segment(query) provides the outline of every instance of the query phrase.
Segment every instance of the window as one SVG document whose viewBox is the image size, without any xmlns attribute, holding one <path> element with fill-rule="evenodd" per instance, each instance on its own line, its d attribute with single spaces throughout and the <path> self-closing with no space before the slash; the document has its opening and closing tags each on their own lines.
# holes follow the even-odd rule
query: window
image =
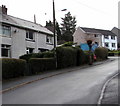
<svg viewBox="0 0 120 106">
<path fill-rule="evenodd" d="M 53 44 L 53 41 L 52 37 L 47 35 L 46 38 L 46 42 L 50 44 Z"/>
<path fill-rule="evenodd" d="M 34 40 L 34 32 L 32 31 L 26 31 L 26 38 L 29 40 Z"/>
<path fill-rule="evenodd" d="M 6 45 L 2 44 L 1 47 L 1 53 L 2 57 L 10 57 L 10 45 Z"/>
<path fill-rule="evenodd" d="M 0 34 L 2 34 L 4 36 L 9 36 L 10 38 L 11 34 L 11 30 L 10 26 L 8 26 L 2 25 L 0 29 Z"/>
<path fill-rule="evenodd" d="M 30 54 L 34 52 L 32 51 L 35 49 L 31 48 L 26 48 L 26 54 Z"/>
<path fill-rule="evenodd" d="M 111 39 L 114 40 L 115 40 L 115 36 L 111 36 Z"/>
<path fill-rule="evenodd" d="M 105 39 L 109 39 L 109 36 L 107 35 L 104 36 Z"/>
<path fill-rule="evenodd" d="M 109 43 L 107 41 L 105 44 L 105 47 L 109 47 Z"/>
<path fill-rule="evenodd" d="M 96 33 L 94 36 L 95 37 L 99 37 Z"/>
<path fill-rule="evenodd" d="M 116 46 L 115 43 L 112 43 L 112 47 L 115 47 Z"/>
</svg>

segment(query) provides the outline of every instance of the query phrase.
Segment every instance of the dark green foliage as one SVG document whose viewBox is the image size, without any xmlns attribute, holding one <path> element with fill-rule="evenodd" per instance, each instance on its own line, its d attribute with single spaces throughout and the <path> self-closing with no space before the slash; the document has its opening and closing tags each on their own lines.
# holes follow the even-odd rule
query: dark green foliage
<svg viewBox="0 0 120 106">
<path fill-rule="evenodd" d="M 0 60 L 1 62 L 2 60 L 2 78 L 5 79 L 13 78 L 21 76 L 24 76 L 24 72 L 26 71 L 26 61 L 21 59 L 13 59 L 7 58 L 3 58 L 1 59 Z"/>
<path fill-rule="evenodd" d="M 73 17 L 69 11 L 66 15 L 65 13 L 65 17 L 60 19 L 62 19 L 62 25 L 61 23 L 62 27 L 61 26 L 62 34 L 62 40 L 64 40 L 68 42 L 69 41 L 73 41 L 73 36 L 72 36 L 75 31 L 76 27 L 76 18 L 74 16 Z"/>
<path fill-rule="evenodd" d="M 62 46 L 66 47 L 71 46 L 71 48 L 74 43 L 69 41 L 69 42 L 64 43 Z"/>
<path fill-rule="evenodd" d="M 30 67 L 30 71 L 31 69 L 32 74 L 36 74 L 44 71 L 51 70 L 55 70 L 56 68 L 56 63 L 54 58 L 31 58 L 29 61 Z"/>
<path fill-rule="evenodd" d="M 94 56 L 93 52 L 89 51 L 84 52 L 85 54 L 85 63 L 89 64 L 88 63 L 90 64 L 94 62 Z M 91 58 L 91 59 L 90 60 L 90 58 Z"/>
<path fill-rule="evenodd" d="M 96 56 L 98 60 L 101 59 L 99 60 L 103 60 L 107 59 L 108 55 L 108 49 L 103 47 L 98 47 L 100 48 L 96 48 L 95 53 Z"/>
<path fill-rule="evenodd" d="M 48 52 L 43 52 L 42 54 L 44 59 L 45 58 L 53 58 L 54 56 L 54 51 L 46 51 Z"/>
<path fill-rule="evenodd" d="M 71 66 L 76 66 L 76 59 L 77 55 L 76 50 L 72 49 L 74 48 L 68 47 L 59 47 L 56 49 L 57 53 L 57 68 L 63 68 Z"/>
<path fill-rule="evenodd" d="M 108 55 L 111 56 L 120 56 L 120 50 L 109 50 Z"/>
<path fill-rule="evenodd" d="M 85 56 L 87 56 L 86 53 L 85 53 L 78 47 L 74 47 L 66 46 L 68 47 L 61 46 L 63 47 L 58 47 L 56 51 L 57 51 L 57 68 L 59 69 L 60 68 L 64 68 L 72 66 L 78 66 L 89 62 L 87 62 L 88 57 Z"/>
<path fill-rule="evenodd" d="M 27 54 L 20 56 L 20 59 L 23 59 L 27 61 L 28 62 L 30 58 L 49 58 L 54 57 L 54 51 L 45 51 L 47 52 L 37 53 Z"/>
<path fill-rule="evenodd" d="M 75 49 L 77 53 L 77 58 L 76 56 L 77 61 L 76 59 L 77 63 L 76 65 L 78 66 L 84 64 L 85 64 L 86 60 L 86 55 L 85 54 L 79 47 L 75 47 Z"/>
<path fill-rule="evenodd" d="M 43 57 L 42 53 L 33 53 L 29 54 L 26 54 L 19 57 L 21 59 L 23 59 L 27 61 L 27 63 L 29 59 L 32 58 L 36 57 L 37 58 L 42 58 Z"/>
</svg>

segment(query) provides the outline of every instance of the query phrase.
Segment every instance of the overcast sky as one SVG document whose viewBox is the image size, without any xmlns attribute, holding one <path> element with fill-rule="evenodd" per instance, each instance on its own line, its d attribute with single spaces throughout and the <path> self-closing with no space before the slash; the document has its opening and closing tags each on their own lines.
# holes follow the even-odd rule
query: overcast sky
<svg viewBox="0 0 120 106">
<path fill-rule="evenodd" d="M 65 14 L 69 11 L 71 12 L 72 16 L 75 16 L 77 21 L 77 26 L 84 27 L 86 27 L 110 30 L 114 27 L 118 27 L 118 3 L 120 0 L 54 0 L 55 1 L 56 19 L 60 24 L 61 22 L 61 17 L 64 17 L 64 13 Z M 53 0 L 2 0 L 0 4 L 6 5 L 6 6 L 8 9 L 8 14 L 13 16 L 21 18 L 26 20 L 33 21 L 34 19 L 34 13 L 36 16 L 36 22 L 44 26 L 46 21 L 51 20 L 53 20 L 52 16 L 53 14 L 52 6 L 52 2 Z M 61 9 L 67 9 L 67 11 L 62 12 Z"/>
</svg>

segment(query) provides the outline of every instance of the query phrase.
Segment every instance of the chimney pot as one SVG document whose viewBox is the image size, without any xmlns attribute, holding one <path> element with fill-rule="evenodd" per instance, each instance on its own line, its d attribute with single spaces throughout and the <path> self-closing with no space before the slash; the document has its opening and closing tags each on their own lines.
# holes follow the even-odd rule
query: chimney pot
<svg viewBox="0 0 120 106">
<path fill-rule="evenodd" d="M 2 13 L 7 15 L 7 9 L 5 5 L 2 5 Z"/>
</svg>

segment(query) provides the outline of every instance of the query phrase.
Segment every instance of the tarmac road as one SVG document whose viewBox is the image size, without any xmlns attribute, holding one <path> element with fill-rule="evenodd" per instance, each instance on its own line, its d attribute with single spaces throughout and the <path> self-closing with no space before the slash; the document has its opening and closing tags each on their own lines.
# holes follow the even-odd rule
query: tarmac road
<svg viewBox="0 0 120 106">
<path fill-rule="evenodd" d="M 3 94 L 2 97 L 3 104 L 97 104 L 103 85 L 109 77 L 118 72 L 118 61 L 116 58 L 116 60 L 111 62 L 99 65 L 96 66 L 70 72 L 52 77 L 41 80 L 22 87 L 14 90 L 12 90 Z"/>
</svg>

